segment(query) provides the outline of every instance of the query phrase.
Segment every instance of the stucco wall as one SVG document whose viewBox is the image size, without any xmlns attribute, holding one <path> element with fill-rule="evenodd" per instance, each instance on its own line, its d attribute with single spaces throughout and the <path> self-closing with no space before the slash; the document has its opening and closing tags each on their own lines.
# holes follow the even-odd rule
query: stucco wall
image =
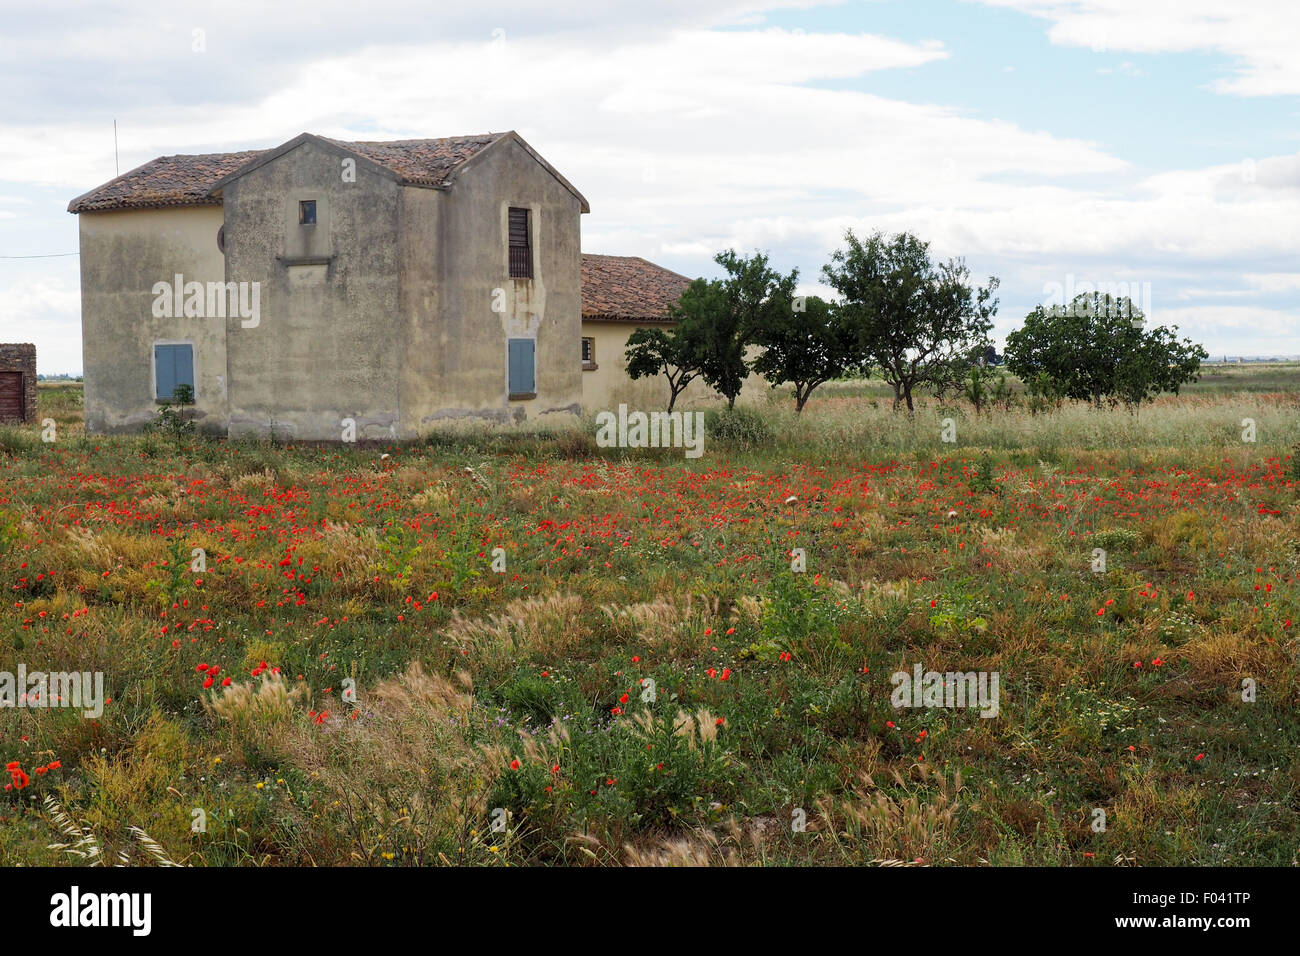
<svg viewBox="0 0 1300 956">
<path fill-rule="evenodd" d="M 422 434 L 445 422 L 469 419 L 512 421 L 578 413 L 582 399 L 581 369 L 577 360 L 580 324 L 580 201 L 517 143 L 507 139 L 468 161 L 448 191 L 405 189 L 402 201 L 403 323 L 406 337 L 402 392 L 407 421 Z M 507 389 L 507 338 L 536 338 L 536 399 L 510 400 Z M 507 224 L 509 207 L 529 207 L 534 261 L 533 279 L 509 278 Z M 494 298 L 504 306 L 504 311 L 493 311 Z"/>
<path fill-rule="evenodd" d="M 153 316 L 156 282 L 174 283 L 178 272 L 186 281 L 215 282 L 224 279 L 224 260 L 217 246 L 217 233 L 222 224 L 222 208 L 210 206 L 83 213 L 79 215 L 85 418 L 87 433 L 135 430 L 158 416 L 153 387 L 153 346 L 156 342 L 189 343 L 194 347 L 196 390 L 195 416 L 203 429 L 224 432 L 226 420 L 226 373 L 225 332 L 222 319 L 178 316 L 163 319 Z"/>
<path fill-rule="evenodd" d="M 226 320 L 231 436 L 250 434 L 313 440 L 341 440 L 346 419 L 354 419 L 356 439 L 399 437 L 399 388 L 402 347 L 398 319 L 399 289 L 398 222 L 400 188 L 395 181 L 357 164 L 354 181 L 344 180 L 342 154 L 307 142 L 228 183 L 224 190 L 227 282 L 260 282 L 261 321 L 253 328 L 238 316 Z M 317 201 L 317 225 L 298 225 L 298 202 L 305 199 Z M 328 258 L 327 263 L 295 264 L 294 257 Z"/>
</svg>

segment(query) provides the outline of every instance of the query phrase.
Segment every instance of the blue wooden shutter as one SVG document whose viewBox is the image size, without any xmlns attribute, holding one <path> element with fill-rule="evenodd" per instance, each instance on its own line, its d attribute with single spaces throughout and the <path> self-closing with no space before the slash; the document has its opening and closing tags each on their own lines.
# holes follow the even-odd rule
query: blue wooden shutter
<svg viewBox="0 0 1300 956">
<path fill-rule="evenodd" d="M 509 394 L 514 395 L 535 394 L 535 341 L 531 339 L 509 339 L 508 344 L 508 362 Z"/>
<path fill-rule="evenodd" d="M 176 385 L 187 384 L 194 388 L 193 359 L 192 345 L 155 345 L 155 356 L 156 399 L 171 400 L 174 396 Z"/>
</svg>

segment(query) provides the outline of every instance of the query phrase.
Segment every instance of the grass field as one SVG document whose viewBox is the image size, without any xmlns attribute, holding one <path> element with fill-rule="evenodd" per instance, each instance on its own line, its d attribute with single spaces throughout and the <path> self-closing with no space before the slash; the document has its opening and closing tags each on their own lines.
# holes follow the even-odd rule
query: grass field
<svg viewBox="0 0 1300 956">
<path fill-rule="evenodd" d="M 110 701 L 96 720 L 62 707 L 0 708 L 0 751 L 14 781 L 0 799 L 0 863 L 32 865 L 173 861 L 193 865 L 1045 864 L 1070 866 L 1300 864 L 1300 604 L 1297 521 L 1300 365 L 1212 367 L 1200 383 L 1135 415 L 1070 407 L 1040 416 L 923 403 L 914 421 L 893 413 L 879 383 L 827 386 L 797 420 L 784 400 L 707 437 L 703 456 L 596 449 L 591 422 L 569 432 L 465 430 L 417 446 L 308 448 L 148 436 L 84 437 L 78 386 L 42 388 L 41 416 L 56 419 L 58 440 L 43 443 L 38 427 L 0 429 L 0 570 L 9 591 L 0 632 L 0 671 L 103 671 Z M 922 669 L 999 675 L 998 716 L 968 707 L 894 707 L 892 674 Z"/>
</svg>

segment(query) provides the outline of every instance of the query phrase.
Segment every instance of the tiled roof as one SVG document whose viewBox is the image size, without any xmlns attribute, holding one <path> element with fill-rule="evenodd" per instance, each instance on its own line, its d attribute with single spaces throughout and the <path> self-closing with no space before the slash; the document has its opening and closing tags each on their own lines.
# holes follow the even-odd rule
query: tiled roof
<svg viewBox="0 0 1300 956">
<path fill-rule="evenodd" d="M 74 213 L 93 211 L 169 206 L 220 205 L 220 199 L 207 196 L 214 182 L 260 155 L 262 150 L 229 153 L 163 156 L 144 164 L 72 200 L 67 208 Z"/>
<path fill-rule="evenodd" d="M 581 267 L 582 289 L 582 319 L 587 320 L 618 321 L 669 321 L 668 309 L 691 283 L 691 279 L 637 257 L 583 254 Z"/>
<path fill-rule="evenodd" d="M 217 182 L 273 150 L 253 150 L 244 152 L 159 157 L 71 201 L 68 208 L 72 213 L 165 206 L 220 205 L 220 198 L 208 195 Z M 506 133 L 445 138 L 380 142 L 325 140 L 386 168 L 408 185 L 442 186 L 451 171 Z"/>
<path fill-rule="evenodd" d="M 417 185 L 441 185 L 451 171 L 483 148 L 498 139 L 502 134 L 483 135 L 429 139 L 380 142 L 362 141 L 353 142 L 330 140 L 343 148 L 357 153 L 397 174 L 404 182 Z"/>
</svg>

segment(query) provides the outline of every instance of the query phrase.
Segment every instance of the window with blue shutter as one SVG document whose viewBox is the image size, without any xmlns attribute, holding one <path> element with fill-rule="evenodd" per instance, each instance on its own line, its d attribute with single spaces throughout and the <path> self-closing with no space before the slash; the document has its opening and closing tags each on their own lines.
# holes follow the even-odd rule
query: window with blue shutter
<svg viewBox="0 0 1300 956">
<path fill-rule="evenodd" d="M 536 394 L 535 375 L 535 339 L 508 339 L 508 389 L 511 397 L 532 397 Z"/>
<path fill-rule="evenodd" d="M 154 350 L 156 399 L 169 401 L 173 399 L 177 385 L 186 384 L 195 389 L 193 365 L 193 347 L 187 343 L 179 345 L 155 345 Z"/>
</svg>

